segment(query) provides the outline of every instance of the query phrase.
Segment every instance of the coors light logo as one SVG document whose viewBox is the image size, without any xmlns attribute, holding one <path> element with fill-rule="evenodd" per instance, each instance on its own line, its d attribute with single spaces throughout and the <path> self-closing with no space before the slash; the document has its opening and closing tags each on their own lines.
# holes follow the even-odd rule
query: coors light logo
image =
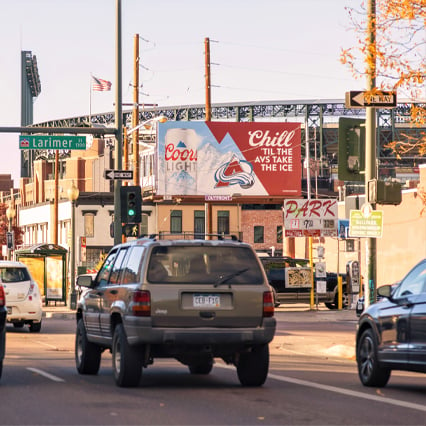
<svg viewBox="0 0 426 426">
<path fill-rule="evenodd" d="M 180 189 L 177 193 L 182 194 L 190 194 L 196 192 L 197 188 L 197 152 L 198 136 L 194 129 L 184 128 L 174 128 L 167 131 L 165 138 L 165 155 L 166 193 L 176 193 L 176 189 Z M 173 188 L 169 187 L 170 183 L 173 182 Z"/>
</svg>

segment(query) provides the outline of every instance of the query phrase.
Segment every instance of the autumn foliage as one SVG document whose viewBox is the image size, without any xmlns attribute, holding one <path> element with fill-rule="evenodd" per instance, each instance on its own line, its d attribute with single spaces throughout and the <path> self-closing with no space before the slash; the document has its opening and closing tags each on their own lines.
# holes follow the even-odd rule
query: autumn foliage
<svg viewBox="0 0 426 426">
<path fill-rule="evenodd" d="M 367 13 L 366 2 L 362 2 L 359 10 L 352 8 L 347 8 L 352 26 L 359 38 L 356 46 L 342 50 L 341 62 L 349 67 L 352 71 L 354 76 L 359 78 L 371 76 L 375 79 L 376 85 L 372 91 L 390 90 L 396 91 L 399 99 L 406 99 L 412 104 L 410 113 L 412 126 L 424 128 L 426 121 L 426 91 L 425 87 L 426 69 L 425 53 L 426 49 L 425 27 L 426 21 L 426 0 L 375 0 L 375 15 L 369 17 Z M 398 158 L 411 151 L 420 156 L 426 156 L 426 132 L 420 132 L 420 138 L 406 137 L 404 141 L 393 141 L 386 146 L 392 149 Z"/>
</svg>

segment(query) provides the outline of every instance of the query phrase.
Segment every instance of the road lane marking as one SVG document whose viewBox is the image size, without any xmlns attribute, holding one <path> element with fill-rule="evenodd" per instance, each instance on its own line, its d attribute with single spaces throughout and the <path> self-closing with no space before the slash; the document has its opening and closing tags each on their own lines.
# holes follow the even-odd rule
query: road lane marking
<svg viewBox="0 0 426 426">
<path fill-rule="evenodd" d="M 384 403 L 421 411 L 426 412 L 426 406 L 414 403 L 399 400 L 392 398 L 381 397 L 376 395 L 372 395 L 333 386 L 321 384 L 304 380 L 294 378 L 286 376 L 282 376 L 274 374 L 268 374 L 268 378 L 284 382 L 286 382 L 309 387 L 337 393 L 348 396 L 366 399 L 372 401 Z M 222 368 L 230 369 L 234 369 L 234 367 L 217 363 L 216 365 Z"/>
<path fill-rule="evenodd" d="M 285 376 L 281 376 L 273 374 L 268 374 L 268 378 L 270 378 L 281 381 L 288 382 L 300 385 L 319 389 L 342 394 L 345 395 L 369 400 L 394 405 L 426 412 L 426 406 L 409 402 L 399 400 L 392 398 L 381 397 L 376 395 L 372 395 L 333 386 L 328 385 L 324 385 L 317 383 L 293 378 Z"/>
<path fill-rule="evenodd" d="M 35 368 L 27 367 L 27 370 L 31 371 L 35 373 L 45 377 L 53 381 L 58 382 L 65 382 L 65 380 L 59 377 L 53 375 L 42 370 Z"/>
</svg>

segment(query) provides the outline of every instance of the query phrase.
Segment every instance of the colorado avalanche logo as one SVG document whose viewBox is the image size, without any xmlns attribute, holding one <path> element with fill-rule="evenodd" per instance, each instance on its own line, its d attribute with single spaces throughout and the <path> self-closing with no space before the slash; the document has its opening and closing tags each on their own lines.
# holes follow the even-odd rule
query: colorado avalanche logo
<svg viewBox="0 0 426 426">
<path fill-rule="evenodd" d="M 251 164 L 247 161 L 238 159 L 234 154 L 230 161 L 225 163 L 217 169 L 214 176 L 216 183 L 215 188 L 228 186 L 233 185 L 239 185 L 243 189 L 247 189 L 253 186 L 255 182 L 253 174 L 253 168 Z"/>
</svg>

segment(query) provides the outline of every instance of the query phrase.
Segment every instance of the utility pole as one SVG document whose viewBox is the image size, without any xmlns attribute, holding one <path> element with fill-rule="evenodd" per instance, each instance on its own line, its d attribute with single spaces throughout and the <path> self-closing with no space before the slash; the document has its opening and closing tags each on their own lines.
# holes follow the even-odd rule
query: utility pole
<svg viewBox="0 0 426 426">
<path fill-rule="evenodd" d="M 365 202 L 369 203 L 368 185 L 369 181 L 376 178 L 376 109 L 370 106 L 366 106 L 366 136 L 365 159 Z M 376 0 L 368 0 L 367 11 L 367 30 L 368 34 L 367 57 L 367 91 L 374 89 L 376 85 L 376 27 Z M 366 241 L 366 272 L 367 278 L 365 281 L 365 309 L 372 302 L 376 300 L 377 287 L 376 274 L 376 239 L 369 237 Z M 370 300 L 370 287 L 373 288 L 372 300 Z M 372 209 L 374 210 L 376 205 L 372 203 Z"/>
<path fill-rule="evenodd" d="M 205 38 L 205 98 L 205 105 L 206 115 L 205 120 L 206 122 L 211 121 L 211 84 L 210 61 L 210 43 L 209 38 Z M 206 220 L 206 228 L 207 234 L 212 234 L 212 206 L 211 202 L 205 202 Z"/>
<path fill-rule="evenodd" d="M 122 124 L 123 119 L 122 114 L 122 71 L 121 32 L 121 0 L 116 0 L 116 76 L 115 99 L 115 121 L 116 133 L 115 156 L 115 170 L 121 170 L 122 166 L 122 144 L 123 140 L 122 129 L 123 125 Z M 120 206 L 120 193 L 121 181 L 117 179 L 114 182 L 114 244 L 119 244 L 122 240 L 122 224 Z"/>
<path fill-rule="evenodd" d="M 134 184 L 135 186 L 140 185 L 140 177 L 139 150 L 139 130 L 137 127 L 139 123 L 139 67 L 140 63 L 139 52 L 139 34 L 135 34 L 134 39 L 134 70 L 133 97 L 134 105 L 132 117 L 132 128 L 136 129 L 132 135 L 133 147 L 133 170 Z"/>
</svg>

